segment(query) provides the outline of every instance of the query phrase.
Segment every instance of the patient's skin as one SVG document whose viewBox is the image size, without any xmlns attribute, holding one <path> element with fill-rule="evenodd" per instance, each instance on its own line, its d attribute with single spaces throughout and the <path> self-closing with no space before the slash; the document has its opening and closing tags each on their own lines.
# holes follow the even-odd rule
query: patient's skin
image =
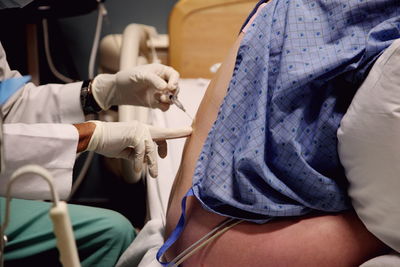
<svg viewBox="0 0 400 267">
<path fill-rule="evenodd" d="M 325 266 L 357 266 L 370 258 L 385 253 L 388 248 L 370 233 L 363 225 L 354 212 L 350 211 L 336 214 L 281 219 L 261 225 L 249 223 L 241 223 L 228 231 L 185 261 L 181 266 L 231 266 L 271 266 L 275 267 L 284 266 Z M 167 237 L 175 227 L 181 213 L 180 204 L 183 196 L 191 186 L 195 165 L 210 128 L 216 118 L 219 107 L 226 92 L 232 73 L 236 54 L 242 35 L 240 35 L 226 60 L 215 77 L 210 84 L 197 113 L 193 126 L 194 130 L 192 136 L 186 143 L 179 171 L 175 180 L 168 209 L 166 233 Z M 195 198 L 191 197 L 187 201 L 187 223 L 181 236 L 175 244 L 167 253 L 167 259 L 170 260 L 207 233 L 226 218 L 204 210 Z"/>
</svg>

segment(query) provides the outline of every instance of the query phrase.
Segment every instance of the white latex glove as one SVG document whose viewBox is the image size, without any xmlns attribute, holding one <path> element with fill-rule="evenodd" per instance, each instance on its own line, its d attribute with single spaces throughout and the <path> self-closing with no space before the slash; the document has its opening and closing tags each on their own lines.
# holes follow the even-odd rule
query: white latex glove
<svg viewBox="0 0 400 267">
<path fill-rule="evenodd" d="M 168 92 L 174 94 L 177 89 L 179 77 L 179 73 L 172 68 L 161 64 L 155 63 L 156 64 L 141 65 L 128 70 L 124 70 L 120 71 L 115 74 L 100 74 L 96 76 L 92 83 L 92 92 L 96 101 L 103 110 L 107 110 L 113 105 L 136 105 L 154 108 L 158 108 L 164 111 L 168 109 L 171 103 L 170 99 L 166 96 Z"/>
<path fill-rule="evenodd" d="M 166 139 L 179 138 L 189 136 L 192 131 L 192 127 L 187 127 L 175 129 L 169 129 L 156 127 L 144 124 L 138 121 L 122 122 L 113 122 L 91 121 L 90 122 L 97 124 L 86 150 L 93 151 L 108 157 L 117 158 L 121 158 L 133 160 L 134 171 L 139 174 L 143 168 L 143 164 L 147 163 L 150 175 L 154 178 L 158 176 L 157 157 L 156 151 L 157 149 L 155 142 L 159 143 L 158 150 L 160 157 L 165 157 L 167 153 Z M 152 136 L 154 136 L 154 142 Z"/>
</svg>

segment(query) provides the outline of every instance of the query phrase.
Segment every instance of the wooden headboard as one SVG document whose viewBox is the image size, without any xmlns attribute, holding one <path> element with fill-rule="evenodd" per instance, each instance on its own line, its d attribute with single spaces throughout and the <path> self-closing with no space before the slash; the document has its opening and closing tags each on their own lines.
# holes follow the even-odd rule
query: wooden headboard
<svg viewBox="0 0 400 267">
<path fill-rule="evenodd" d="M 169 20 L 169 37 L 170 39 L 168 64 L 178 70 L 183 78 L 210 78 L 214 75 L 210 70 L 210 66 L 223 61 L 228 51 L 239 33 L 241 26 L 258 1 L 256 0 L 180 0 L 175 6 L 172 11 Z"/>
</svg>

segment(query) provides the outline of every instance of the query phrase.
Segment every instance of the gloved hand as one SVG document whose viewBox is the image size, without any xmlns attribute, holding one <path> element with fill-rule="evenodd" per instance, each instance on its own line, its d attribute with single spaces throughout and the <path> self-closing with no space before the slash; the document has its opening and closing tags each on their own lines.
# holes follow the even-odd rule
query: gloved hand
<svg viewBox="0 0 400 267">
<path fill-rule="evenodd" d="M 141 65 L 128 70 L 124 70 L 120 71 L 115 74 L 100 74 L 93 79 L 92 86 L 92 92 L 95 99 L 98 104 L 103 110 L 107 110 L 113 105 L 136 105 L 154 108 L 158 108 L 164 111 L 168 109 L 171 103 L 170 99 L 166 96 L 166 92 L 174 93 L 177 88 L 179 77 L 179 73 L 172 68 L 167 66 L 155 63 L 156 64 Z"/>
<path fill-rule="evenodd" d="M 134 170 L 136 173 L 140 173 L 143 167 L 144 161 L 148 165 L 150 175 L 154 178 L 158 176 L 156 147 L 155 140 L 159 145 L 158 150 L 160 157 L 165 157 L 167 152 L 166 148 L 166 139 L 185 137 L 190 135 L 192 131 L 192 127 L 187 127 L 175 129 L 169 129 L 156 127 L 144 124 L 138 121 L 122 122 L 113 122 L 89 121 L 97 125 L 88 144 L 87 151 L 93 151 L 108 157 L 129 159 L 133 160 Z M 154 142 L 152 136 L 154 136 Z"/>
</svg>

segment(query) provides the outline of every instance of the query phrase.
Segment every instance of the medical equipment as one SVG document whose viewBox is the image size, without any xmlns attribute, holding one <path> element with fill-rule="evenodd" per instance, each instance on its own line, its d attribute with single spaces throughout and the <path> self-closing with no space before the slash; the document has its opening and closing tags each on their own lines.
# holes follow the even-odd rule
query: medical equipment
<svg viewBox="0 0 400 267">
<path fill-rule="evenodd" d="M 243 222 L 245 220 L 240 220 L 229 218 L 227 219 L 217 226 L 211 231 L 187 248 L 173 259 L 167 266 L 168 267 L 177 267 L 188 258 L 191 256 L 200 249 L 202 248 L 217 238 L 230 229 L 239 224 Z"/>
<path fill-rule="evenodd" d="M 18 169 L 14 172 L 7 185 L 6 198 L 6 205 L 5 218 L 0 230 L 0 237 L 5 237 L 4 233 L 9 223 L 10 217 L 11 187 L 16 180 L 23 177 L 27 174 L 35 174 L 40 176 L 47 181 L 49 185 L 53 202 L 53 206 L 50 210 L 50 217 L 53 223 L 54 231 L 57 241 L 57 245 L 60 255 L 60 260 L 64 267 L 76 267 L 80 266 L 79 259 L 72 228 L 67 208 L 67 204 L 63 201 L 60 201 L 57 192 L 54 187 L 53 183 L 53 179 L 50 173 L 45 169 L 37 165 L 27 165 Z M 3 253 L 6 239 L 1 238 L 1 242 L 0 246 L 1 250 L 1 267 L 3 267 L 4 255 Z"/>
<path fill-rule="evenodd" d="M 169 98 L 172 102 L 173 103 L 180 109 L 185 112 L 186 112 L 186 109 L 184 108 L 182 103 L 178 100 L 176 92 L 175 94 L 170 94 Z"/>
<path fill-rule="evenodd" d="M 177 95 L 179 91 L 179 87 L 174 94 L 170 93 L 169 92 L 169 97 L 170 101 L 174 104 L 181 110 L 192 120 L 193 120 L 192 116 L 187 112 L 183 105 L 178 99 Z"/>
</svg>

